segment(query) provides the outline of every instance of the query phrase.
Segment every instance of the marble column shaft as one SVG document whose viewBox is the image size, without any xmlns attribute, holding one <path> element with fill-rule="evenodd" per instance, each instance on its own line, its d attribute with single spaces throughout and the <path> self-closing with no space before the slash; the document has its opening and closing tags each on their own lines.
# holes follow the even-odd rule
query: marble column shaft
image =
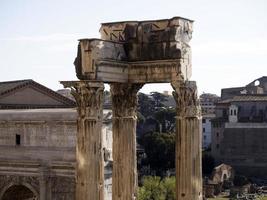
<svg viewBox="0 0 267 200">
<path fill-rule="evenodd" d="M 103 83 L 99 82 L 75 81 L 77 82 L 67 82 L 63 85 L 66 87 L 70 87 L 73 96 L 74 96 L 77 103 L 78 118 L 77 123 L 77 132 L 76 155 L 77 162 L 76 171 L 76 200 L 104 200 L 104 166 L 102 142 L 102 126 L 103 104 L 103 93 L 104 87 Z"/>
<path fill-rule="evenodd" d="M 137 94 L 138 90 L 142 87 L 142 84 L 126 84 L 113 83 L 111 86 L 112 103 L 113 111 L 113 163 L 112 188 L 112 199 L 117 200 L 132 200 L 137 199 L 137 173 L 136 150 L 136 123 L 137 119 L 136 115 L 137 103 Z"/>
<path fill-rule="evenodd" d="M 176 200 L 202 200 L 202 182 L 201 149 L 201 111 L 197 95 L 197 90 L 195 82 L 191 81 L 179 81 L 171 83 L 174 90 L 173 95 L 175 99 L 177 106 L 176 129 L 176 195 Z"/>
</svg>

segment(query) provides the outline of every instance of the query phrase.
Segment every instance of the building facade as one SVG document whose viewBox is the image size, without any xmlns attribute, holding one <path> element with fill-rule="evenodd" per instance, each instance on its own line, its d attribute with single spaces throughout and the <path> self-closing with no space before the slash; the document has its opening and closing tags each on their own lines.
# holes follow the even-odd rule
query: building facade
<svg viewBox="0 0 267 200">
<path fill-rule="evenodd" d="M 77 112 L 73 101 L 31 80 L 18 81 L 4 82 L 0 83 L 0 106 L 1 104 L 0 114 L 0 200 L 31 200 L 35 199 L 42 200 L 75 200 L 75 178 L 76 156 Z M 102 129 L 103 139 L 103 148 L 105 160 L 105 196 L 107 200 L 111 199 L 111 187 L 112 181 L 111 177 L 112 157 L 112 138 L 111 115 L 110 110 L 105 109 L 104 112 L 104 117 Z"/>
<path fill-rule="evenodd" d="M 202 113 L 202 147 L 205 149 L 210 149 L 211 145 L 211 121 L 214 117 L 215 119 L 215 104 L 221 99 L 217 95 L 208 93 L 202 93 L 204 94 L 200 95 L 200 102 Z"/>
<path fill-rule="evenodd" d="M 222 99 L 216 106 L 216 117 L 212 121 L 212 154 L 216 160 L 217 163 L 225 163 L 233 166 L 237 173 L 244 174 L 249 176 L 266 177 L 267 171 L 267 149 L 266 145 L 267 139 L 267 95 L 264 88 L 267 80 L 264 78 L 260 78 L 244 87 L 237 93 L 235 89 L 222 89 Z"/>
</svg>

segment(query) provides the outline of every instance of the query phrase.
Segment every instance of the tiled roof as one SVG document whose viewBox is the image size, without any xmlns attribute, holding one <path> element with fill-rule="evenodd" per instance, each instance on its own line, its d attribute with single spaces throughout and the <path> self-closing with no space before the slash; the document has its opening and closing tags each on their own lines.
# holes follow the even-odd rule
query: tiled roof
<svg viewBox="0 0 267 200">
<path fill-rule="evenodd" d="M 251 94 L 247 94 L 245 95 L 241 95 L 235 96 L 231 99 L 224 100 L 219 102 L 220 103 L 224 103 L 237 102 L 241 102 L 256 101 L 267 101 L 267 95 L 253 94 L 255 95 Z"/>
</svg>

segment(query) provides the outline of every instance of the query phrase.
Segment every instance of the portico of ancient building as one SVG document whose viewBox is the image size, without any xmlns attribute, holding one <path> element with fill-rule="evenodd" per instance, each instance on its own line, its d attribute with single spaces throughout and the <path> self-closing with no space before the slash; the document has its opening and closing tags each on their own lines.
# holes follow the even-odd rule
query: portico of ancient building
<svg viewBox="0 0 267 200">
<path fill-rule="evenodd" d="M 78 105 L 78 129 L 76 151 L 77 162 L 76 195 L 76 200 L 104 200 L 103 185 L 104 180 L 103 173 L 103 153 L 101 127 L 102 120 L 103 88 L 104 83 L 110 84 L 112 99 L 113 121 L 113 159 L 112 196 L 113 200 L 130 200 L 137 199 L 137 176 L 136 153 L 136 125 L 137 93 L 145 83 L 171 83 L 174 90 L 173 94 L 177 105 L 176 128 L 176 200 L 202 200 L 201 148 L 201 116 L 196 83 L 189 80 L 191 76 L 191 50 L 189 44 L 192 34 L 192 21 L 181 17 L 175 17 L 170 19 L 145 21 L 131 21 L 108 23 L 103 23 L 100 29 L 101 39 L 83 39 L 79 41 L 77 57 L 75 61 L 76 73 L 80 81 L 62 81 L 63 86 L 71 88 Z"/>
</svg>

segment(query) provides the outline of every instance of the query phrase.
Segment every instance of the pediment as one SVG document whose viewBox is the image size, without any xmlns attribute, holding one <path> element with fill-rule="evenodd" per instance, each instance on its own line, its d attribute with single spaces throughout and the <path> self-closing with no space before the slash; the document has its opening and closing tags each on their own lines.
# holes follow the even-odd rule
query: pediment
<svg viewBox="0 0 267 200">
<path fill-rule="evenodd" d="M 0 98 L 0 106 L 3 108 L 17 108 L 15 107 L 22 108 L 46 108 L 59 107 L 57 108 L 64 107 L 74 107 L 75 103 L 71 100 L 42 85 L 31 80 L 29 82 L 18 85 L 14 88 L 10 88 L 9 90 L 1 93 Z"/>
</svg>

